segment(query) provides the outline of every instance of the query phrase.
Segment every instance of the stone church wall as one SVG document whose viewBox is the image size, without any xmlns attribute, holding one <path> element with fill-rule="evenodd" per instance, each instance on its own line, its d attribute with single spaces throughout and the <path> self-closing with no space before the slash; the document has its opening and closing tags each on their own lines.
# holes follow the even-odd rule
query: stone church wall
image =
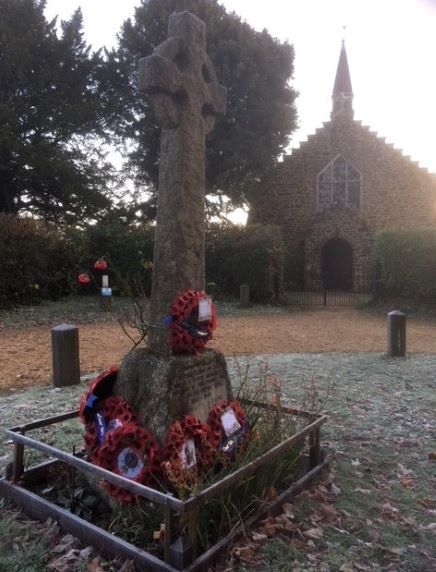
<svg viewBox="0 0 436 572">
<path fill-rule="evenodd" d="M 306 287 L 315 288 L 320 281 L 320 251 L 325 241 L 332 237 L 345 238 L 353 248 L 353 290 L 370 287 L 371 242 L 375 233 L 385 228 L 420 228 L 434 226 L 436 221 L 436 178 L 420 167 L 359 122 L 345 117 L 327 123 L 290 155 L 285 158 L 264 181 L 264 195 L 253 208 L 249 222 L 276 224 L 281 228 L 288 254 L 288 262 L 290 267 L 289 282 L 302 285 L 304 272 Z M 317 181 L 318 175 L 339 153 L 362 174 L 361 187 L 361 207 L 357 212 L 346 209 L 321 211 L 317 207 Z"/>
</svg>

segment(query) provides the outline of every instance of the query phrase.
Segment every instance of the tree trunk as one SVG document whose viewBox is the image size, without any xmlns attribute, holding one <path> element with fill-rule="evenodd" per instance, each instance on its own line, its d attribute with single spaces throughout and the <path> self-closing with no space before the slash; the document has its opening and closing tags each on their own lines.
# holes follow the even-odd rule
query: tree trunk
<svg viewBox="0 0 436 572">
<path fill-rule="evenodd" d="M 5 180 L 5 178 L 0 176 L 0 213 L 17 214 L 17 209 L 14 203 L 12 194 L 10 191 L 10 185 L 9 181 Z"/>
</svg>

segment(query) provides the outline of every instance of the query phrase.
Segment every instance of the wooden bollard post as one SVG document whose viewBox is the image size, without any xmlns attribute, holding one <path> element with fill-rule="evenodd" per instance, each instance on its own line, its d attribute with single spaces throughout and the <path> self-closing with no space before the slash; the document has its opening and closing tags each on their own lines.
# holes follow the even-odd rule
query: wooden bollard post
<svg viewBox="0 0 436 572">
<path fill-rule="evenodd" d="M 406 314 L 396 310 L 388 313 L 388 355 L 394 357 L 404 357 L 406 352 Z"/>
<path fill-rule="evenodd" d="M 51 329 L 52 336 L 53 382 L 55 387 L 61 387 L 74 385 L 80 383 L 79 339 L 78 327 L 70 324 L 62 324 Z"/>
<path fill-rule="evenodd" d="M 250 289 L 249 285 L 245 284 L 240 286 L 240 307 L 245 308 L 249 307 L 250 303 Z"/>
</svg>

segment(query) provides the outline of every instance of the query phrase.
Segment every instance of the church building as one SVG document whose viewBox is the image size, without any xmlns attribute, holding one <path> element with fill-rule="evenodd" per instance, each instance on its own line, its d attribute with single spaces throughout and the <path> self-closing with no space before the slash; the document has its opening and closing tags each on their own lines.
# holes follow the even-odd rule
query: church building
<svg viewBox="0 0 436 572">
<path fill-rule="evenodd" d="M 287 283 L 292 287 L 315 291 L 325 288 L 331 290 L 370 291 L 372 276 L 372 246 L 375 235 L 384 229 L 412 229 L 436 227 L 436 176 L 427 172 L 359 121 L 354 120 L 352 87 L 345 47 L 343 42 L 339 59 L 332 97 L 331 119 L 281 161 L 262 183 L 262 195 L 251 209 L 249 223 L 274 224 L 281 228 L 286 250 Z"/>
</svg>

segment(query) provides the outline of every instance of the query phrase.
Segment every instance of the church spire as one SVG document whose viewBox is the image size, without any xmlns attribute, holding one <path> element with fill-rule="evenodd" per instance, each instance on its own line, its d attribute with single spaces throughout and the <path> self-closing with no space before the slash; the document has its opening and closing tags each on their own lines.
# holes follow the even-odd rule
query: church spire
<svg viewBox="0 0 436 572">
<path fill-rule="evenodd" d="M 343 39 L 332 96 L 333 103 L 331 117 L 333 119 L 340 117 L 346 117 L 352 119 L 354 114 L 352 105 L 353 95 L 350 75 L 344 39 Z"/>
</svg>

